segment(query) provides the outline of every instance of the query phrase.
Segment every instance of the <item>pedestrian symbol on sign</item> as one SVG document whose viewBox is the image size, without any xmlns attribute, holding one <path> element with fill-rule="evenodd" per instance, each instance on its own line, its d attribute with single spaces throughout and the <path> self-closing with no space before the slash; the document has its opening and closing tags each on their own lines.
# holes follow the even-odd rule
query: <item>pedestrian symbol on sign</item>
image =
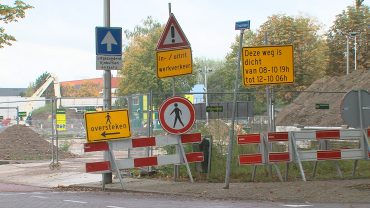
<svg viewBox="0 0 370 208">
<path fill-rule="evenodd" d="M 109 124 L 107 123 L 111 124 L 111 119 L 110 121 L 111 116 L 109 115 L 109 111 L 106 116 L 106 124 Z"/>
<path fill-rule="evenodd" d="M 163 102 L 159 109 L 159 120 L 163 129 L 171 134 L 182 134 L 188 131 L 193 125 L 195 121 L 195 111 L 193 106 L 191 102 L 185 98 L 181 97 L 173 97 L 169 98 Z"/>
<path fill-rule="evenodd" d="M 173 110 L 170 114 L 171 116 L 174 112 L 175 114 L 175 118 L 174 122 L 173 127 L 174 129 L 175 127 L 178 119 L 180 123 L 184 128 L 184 125 L 181 119 L 182 112 L 181 109 L 178 108 L 178 104 L 176 103 L 173 105 L 175 106 Z"/>
</svg>

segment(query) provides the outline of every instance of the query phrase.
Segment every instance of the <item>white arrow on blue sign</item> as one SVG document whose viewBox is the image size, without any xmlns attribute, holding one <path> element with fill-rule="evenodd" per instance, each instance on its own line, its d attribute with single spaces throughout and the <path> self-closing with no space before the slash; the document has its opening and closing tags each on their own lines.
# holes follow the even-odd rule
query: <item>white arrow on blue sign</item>
<svg viewBox="0 0 370 208">
<path fill-rule="evenodd" d="M 96 55 L 112 55 L 121 56 L 122 54 L 122 28 L 118 27 L 96 27 Z"/>
</svg>

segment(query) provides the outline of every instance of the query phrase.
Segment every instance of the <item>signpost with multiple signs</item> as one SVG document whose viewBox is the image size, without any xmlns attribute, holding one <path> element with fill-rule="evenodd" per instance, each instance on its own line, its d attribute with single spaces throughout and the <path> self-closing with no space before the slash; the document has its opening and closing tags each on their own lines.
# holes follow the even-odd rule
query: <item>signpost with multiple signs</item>
<svg viewBox="0 0 370 208">
<path fill-rule="evenodd" d="M 106 140 L 123 138 L 127 138 L 131 136 L 129 117 L 128 109 L 123 109 L 121 110 L 114 110 L 97 112 L 85 113 L 85 121 L 87 138 L 88 142 L 93 142 L 102 140 Z"/>
<path fill-rule="evenodd" d="M 157 77 L 160 78 L 172 77 L 181 75 L 192 74 L 192 53 L 189 42 L 173 14 L 171 14 L 159 41 L 156 48 L 157 52 Z"/>
<path fill-rule="evenodd" d="M 293 47 L 292 45 L 288 45 L 284 46 L 272 46 L 250 47 L 243 47 L 242 55 L 243 71 L 243 80 L 244 86 L 256 85 L 275 84 L 292 83 L 294 82 Z"/>
<path fill-rule="evenodd" d="M 120 70 L 122 67 L 122 28 L 116 27 L 96 27 L 96 70 Z"/>
</svg>

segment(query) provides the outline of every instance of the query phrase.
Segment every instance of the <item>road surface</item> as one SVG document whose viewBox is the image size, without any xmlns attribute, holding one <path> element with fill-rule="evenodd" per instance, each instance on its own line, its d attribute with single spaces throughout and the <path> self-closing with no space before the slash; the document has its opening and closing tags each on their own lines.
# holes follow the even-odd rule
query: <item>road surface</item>
<svg viewBox="0 0 370 208">
<path fill-rule="evenodd" d="M 356 208 L 364 208 L 369 206 L 365 204 L 305 204 L 293 203 L 271 202 L 238 201 L 230 200 L 213 200 L 198 198 L 192 198 L 180 196 L 167 196 L 154 194 L 144 193 L 110 192 L 95 191 L 87 192 L 59 191 L 43 188 L 28 186 L 9 184 L 4 184 L 0 183 L 0 208 L 47 208 L 51 207 L 56 208 L 135 208 L 139 207 L 162 208 L 185 208 L 189 207 L 196 208 L 252 208 L 261 207 L 268 208 L 283 207 L 334 208 L 343 208 L 347 207 Z"/>
</svg>

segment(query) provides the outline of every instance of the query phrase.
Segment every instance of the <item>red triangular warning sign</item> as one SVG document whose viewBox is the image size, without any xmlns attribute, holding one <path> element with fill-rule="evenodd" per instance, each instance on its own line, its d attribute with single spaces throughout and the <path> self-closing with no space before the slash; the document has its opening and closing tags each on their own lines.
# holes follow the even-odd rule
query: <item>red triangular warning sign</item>
<svg viewBox="0 0 370 208">
<path fill-rule="evenodd" d="M 184 47 L 190 47 L 190 44 L 181 28 L 173 14 L 171 14 L 163 32 L 157 45 L 157 50 L 161 50 L 177 48 Z"/>
</svg>

